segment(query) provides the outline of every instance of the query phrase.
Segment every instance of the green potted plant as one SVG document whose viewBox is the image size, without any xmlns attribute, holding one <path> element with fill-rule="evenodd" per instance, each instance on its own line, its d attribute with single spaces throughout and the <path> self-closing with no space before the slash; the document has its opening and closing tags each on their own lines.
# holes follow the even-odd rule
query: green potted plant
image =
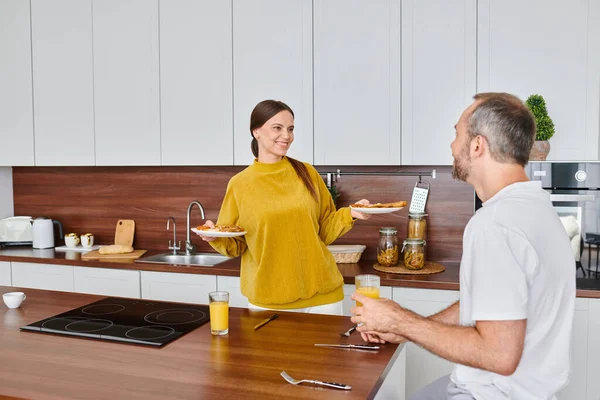
<svg viewBox="0 0 600 400">
<path fill-rule="evenodd" d="M 332 183 L 328 188 L 334 203 L 337 207 L 337 200 L 340 196 L 341 195 L 335 184 L 336 183 Z"/>
<path fill-rule="evenodd" d="M 536 124 L 536 138 L 529 157 L 530 160 L 545 160 L 550 150 L 550 144 L 548 140 L 554 135 L 555 131 L 554 123 L 548 114 L 544 98 L 540 95 L 535 94 L 529 96 L 525 103 L 533 113 Z"/>
</svg>

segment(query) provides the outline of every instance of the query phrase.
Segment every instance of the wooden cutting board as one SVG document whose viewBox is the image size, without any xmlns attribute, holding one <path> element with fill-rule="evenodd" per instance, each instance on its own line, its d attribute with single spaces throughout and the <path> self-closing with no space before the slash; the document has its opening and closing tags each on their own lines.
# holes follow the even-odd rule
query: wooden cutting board
<svg viewBox="0 0 600 400">
<path fill-rule="evenodd" d="M 131 253 L 119 254 L 99 254 L 98 250 L 94 250 L 84 254 L 80 257 L 84 260 L 134 260 L 138 258 L 147 252 L 147 250 L 135 250 Z"/>
<path fill-rule="evenodd" d="M 135 220 L 119 220 L 117 223 L 115 233 L 115 239 L 114 244 L 125 246 L 133 246 L 134 237 L 135 229 Z"/>
</svg>

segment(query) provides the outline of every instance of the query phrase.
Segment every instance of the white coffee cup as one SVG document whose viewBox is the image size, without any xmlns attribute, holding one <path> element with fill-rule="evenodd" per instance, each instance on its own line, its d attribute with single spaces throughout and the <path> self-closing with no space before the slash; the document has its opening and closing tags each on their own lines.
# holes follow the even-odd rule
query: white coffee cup
<svg viewBox="0 0 600 400">
<path fill-rule="evenodd" d="M 22 302 L 26 299 L 26 295 L 22 292 L 11 292 L 3 294 L 3 300 L 7 307 L 12 309 L 17 308 L 21 305 Z"/>
<path fill-rule="evenodd" d="M 93 234 L 89 233 L 88 233 L 81 235 L 81 243 L 84 248 L 90 248 L 93 246 L 94 242 L 94 238 Z"/>
<path fill-rule="evenodd" d="M 75 233 L 70 233 L 64 236 L 64 238 L 66 246 L 70 248 L 75 248 L 79 244 L 80 240 L 79 236 Z"/>
</svg>

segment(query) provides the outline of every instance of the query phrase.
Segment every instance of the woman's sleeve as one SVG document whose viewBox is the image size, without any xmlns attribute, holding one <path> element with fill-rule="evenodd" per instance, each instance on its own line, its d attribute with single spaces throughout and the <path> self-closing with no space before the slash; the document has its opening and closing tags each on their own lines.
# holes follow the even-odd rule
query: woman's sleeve
<svg viewBox="0 0 600 400">
<path fill-rule="evenodd" d="M 351 215 L 349 206 L 337 210 L 328 189 L 323 180 L 315 169 L 311 166 L 314 172 L 316 187 L 319 199 L 319 236 L 324 243 L 328 245 L 349 231 L 354 226 L 354 220 Z"/>
<path fill-rule="evenodd" d="M 238 225 L 239 215 L 239 210 L 235 196 L 235 192 L 230 181 L 227 187 L 226 193 L 218 216 L 217 225 Z M 246 250 L 247 246 L 244 236 L 228 238 L 218 238 L 209 243 L 215 250 L 223 255 L 230 257 L 238 257 Z"/>
</svg>

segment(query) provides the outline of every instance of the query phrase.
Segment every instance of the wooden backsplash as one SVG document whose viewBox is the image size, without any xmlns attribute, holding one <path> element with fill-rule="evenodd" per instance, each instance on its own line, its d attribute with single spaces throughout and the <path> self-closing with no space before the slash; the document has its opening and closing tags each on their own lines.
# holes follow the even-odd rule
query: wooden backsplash
<svg viewBox="0 0 600 400">
<path fill-rule="evenodd" d="M 167 250 L 168 240 L 172 240 L 172 231 L 166 231 L 167 217 L 174 216 L 177 223 L 177 240 L 185 241 L 187 205 L 193 200 L 199 200 L 204 207 L 207 219 L 216 220 L 228 180 L 244 167 L 13 167 L 14 215 L 45 216 L 59 220 L 63 225 L 65 232 L 94 233 L 96 244 L 113 243 L 117 219 L 134 219 L 136 223 L 134 247 L 141 249 Z M 463 229 L 473 213 L 474 199 L 472 186 L 452 180 L 451 167 L 354 167 L 346 166 L 341 168 L 342 172 L 429 171 L 434 168 L 438 171 L 436 179 L 424 178 L 432 184 L 426 209 L 428 215 L 428 259 L 441 261 L 460 261 Z M 342 175 L 337 184 L 342 196 L 337 200 L 338 207 L 344 206 L 366 197 L 372 202 L 387 202 L 410 199 L 417 177 L 374 175 Z M 343 237 L 337 240 L 335 244 L 363 244 L 368 246 L 362 258 L 374 260 L 379 227 L 397 226 L 400 240 L 405 237 L 408 211 L 407 207 L 399 212 L 373 216 L 367 221 L 357 221 L 353 229 Z M 213 251 L 210 246 L 192 234 L 193 242 L 203 251 Z M 195 206 L 190 223 L 192 227 L 202 224 L 199 211 Z M 320 172 L 336 171 L 331 167 L 317 167 Z"/>
</svg>

